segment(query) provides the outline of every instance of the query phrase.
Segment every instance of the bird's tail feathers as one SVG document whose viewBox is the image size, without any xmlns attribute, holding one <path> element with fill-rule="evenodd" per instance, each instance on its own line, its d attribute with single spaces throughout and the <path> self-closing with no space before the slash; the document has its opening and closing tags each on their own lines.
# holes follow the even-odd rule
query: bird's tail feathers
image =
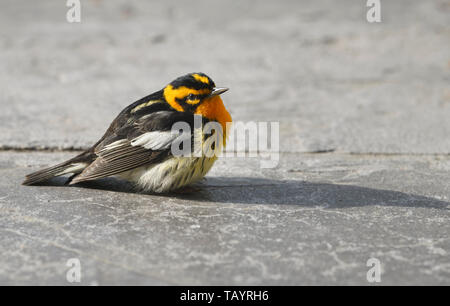
<svg viewBox="0 0 450 306">
<path fill-rule="evenodd" d="M 77 157 L 51 167 L 46 168 L 32 173 L 27 175 L 22 185 L 31 185 L 45 181 L 55 177 L 71 173 L 79 173 L 83 171 L 89 164 L 89 162 L 80 160 L 79 155 Z"/>
</svg>

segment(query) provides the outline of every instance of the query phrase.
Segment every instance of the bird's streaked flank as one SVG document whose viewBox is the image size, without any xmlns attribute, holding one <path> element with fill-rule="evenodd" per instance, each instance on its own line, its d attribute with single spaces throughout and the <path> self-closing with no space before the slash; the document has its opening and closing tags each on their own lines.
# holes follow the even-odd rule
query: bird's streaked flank
<svg viewBox="0 0 450 306">
<path fill-rule="evenodd" d="M 162 89 L 143 98 L 126 107 L 113 121 L 101 139 L 89 149 L 77 156 L 60 164 L 27 175 L 23 185 L 30 185 L 42 182 L 61 175 L 73 174 L 68 180 L 67 184 L 73 184 L 110 176 L 118 176 L 133 182 L 147 191 L 160 193 L 175 190 L 197 181 L 204 177 L 216 160 L 218 156 L 175 156 L 171 151 L 171 146 L 176 138 L 171 131 L 173 125 L 178 122 L 186 122 L 192 129 L 191 139 L 194 140 L 194 116 L 200 115 L 204 123 L 211 122 L 217 122 L 222 126 L 223 140 L 219 144 L 225 144 L 226 132 L 226 123 L 231 121 L 231 117 L 226 109 L 220 96 L 228 88 L 217 88 L 211 78 L 202 73 L 192 73 L 178 78 Z M 203 135 L 203 145 L 211 145 L 213 135 Z"/>
</svg>

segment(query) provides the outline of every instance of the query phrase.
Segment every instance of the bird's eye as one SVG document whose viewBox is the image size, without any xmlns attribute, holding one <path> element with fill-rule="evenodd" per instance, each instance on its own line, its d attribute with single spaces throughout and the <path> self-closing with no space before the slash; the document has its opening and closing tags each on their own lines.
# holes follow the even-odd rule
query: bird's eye
<svg viewBox="0 0 450 306">
<path fill-rule="evenodd" d="M 195 95 L 193 94 L 189 94 L 187 97 L 188 100 L 193 100 L 195 97 Z"/>
</svg>

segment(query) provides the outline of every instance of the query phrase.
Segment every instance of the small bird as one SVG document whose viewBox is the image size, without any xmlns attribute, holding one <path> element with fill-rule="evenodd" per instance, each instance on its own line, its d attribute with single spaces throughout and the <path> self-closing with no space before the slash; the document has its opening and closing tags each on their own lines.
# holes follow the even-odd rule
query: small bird
<svg viewBox="0 0 450 306">
<path fill-rule="evenodd" d="M 113 121 L 103 136 L 90 148 L 77 156 L 62 163 L 27 175 L 23 185 L 31 185 L 45 181 L 57 176 L 73 174 L 66 183 L 70 185 L 82 182 L 110 176 L 116 176 L 132 182 L 145 191 L 155 193 L 164 193 L 179 189 L 202 179 L 211 168 L 217 158 L 216 153 L 212 156 L 206 155 L 180 156 L 173 154 L 171 147 L 177 136 L 172 130 L 172 126 L 178 122 L 185 122 L 194 130 L 194 117 L 200 116 L 202 123 L 215 122 L 221 125 L 223 141 L 219 142 L 220 148 L 212 148 L 220 151 L 226 142 L 226 124 L 232 120 L 222 101 L 220 95 L 229 89 L 216 86 L 212 79 L 203 73 L 190 73 L 176 79 L 162 89 L 147 96 L 133 103 L 124 109 L 120 113 Z M 215 132 L 209 136 L 205 134 L 202 137 L 202 146 L 210 145 Z M 194 131 L 188 137 L 194 139 Z"/>
</svg>

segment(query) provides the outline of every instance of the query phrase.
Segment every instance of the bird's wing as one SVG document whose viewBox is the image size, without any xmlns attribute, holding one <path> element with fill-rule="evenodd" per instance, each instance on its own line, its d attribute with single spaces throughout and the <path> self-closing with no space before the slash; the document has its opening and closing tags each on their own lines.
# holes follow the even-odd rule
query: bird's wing
<svg viewBox="0 0 450 306">
<path fill-rule="evenodd" d="M 130 170 L 146 165 L 156 164 L 171 156 L 171 145 L 181 134 L 171 132 L 173 124 L 180 121 L 188 123 L 191 128 L 191 137 L 194 124 L 194 116 L 188 113 L 173 111 L 158 111 L 142 116 L 136 119 L 130 118 L 127 123 L 113 133 L 103 138 L 105 139 L 96 146 L 94 152 L 98 157 L 93 162 L 71 181 L 72 184 L 118 174 Z"/>
</svg>

